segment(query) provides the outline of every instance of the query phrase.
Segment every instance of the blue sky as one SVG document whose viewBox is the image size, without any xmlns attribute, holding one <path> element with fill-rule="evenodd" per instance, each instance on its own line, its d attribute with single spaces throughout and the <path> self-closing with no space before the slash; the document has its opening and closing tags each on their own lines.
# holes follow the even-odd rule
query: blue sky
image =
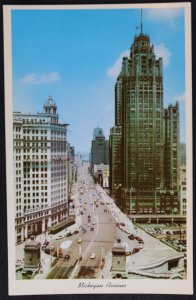
<svg viewBox="0 0 196 300">
<path fill-rule="evenodd" d="M 51 95 L 57 104 L 60 121 L 64 123 L 69 123 L 68 138 L 77 151 L 89 151 L 94 129 L 98 125 L 103 128 L 107 139 L 109 135 L 109 130 L 114 124 L 114 85 L 121 66 L 122 56 L 127 56 L 135 35 L 140 32 L 135 28 L 140 25 L 140 9 L 102 9 L 97 10 L 12 10 L 12 52 L 13 74 L 13 111 L 32 112 L 42 111 L 45 100 Z M 181 123 L 180 138 L 181 142 L 185 142 L 185 58 L 184 13 L 183 9 L 143 9 L 143 32 L 150 35 L 151 43 L 155 45 L 156 56 L 163 57 L 164 69 L 164 107 L 179 100 L 180 106 L 180 117 Z"/>
</svg>

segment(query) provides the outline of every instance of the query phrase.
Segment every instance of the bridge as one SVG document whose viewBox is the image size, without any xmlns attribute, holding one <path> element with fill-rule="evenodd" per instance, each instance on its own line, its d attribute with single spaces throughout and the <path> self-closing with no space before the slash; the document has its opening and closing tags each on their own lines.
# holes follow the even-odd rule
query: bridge
<svg viewBox="0 0 196 300">
<path fill-rule="evenodd" d="M 150 223 L 148 224 L 153 223 L 157 224 L 162 223 L 174 223 L 179 224 L 186 223 L 186 215 L 182 215 L 168 214 L 155 214 L 149 215 L 140 214 L 136 215 L 129 215 L 129 219 L 132 220 L 133 223 Z"/>
</svg>

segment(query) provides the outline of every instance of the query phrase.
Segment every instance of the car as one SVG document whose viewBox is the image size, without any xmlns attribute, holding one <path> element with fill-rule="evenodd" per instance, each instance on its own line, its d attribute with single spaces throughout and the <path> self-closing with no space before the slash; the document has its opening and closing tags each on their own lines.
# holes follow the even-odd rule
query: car
<svg viewBox="0 0 196 300">
<path fill-rule="evenodd" d="M 63 254 L 61 249 L 60 248 L 58 252 L 56 249 L 52 256 L 55 257 L 63 258 Z"/>
<path fill-rule="evenodd" d="M 132 254 L 134 254 L 138 252 L 139 252 L 139 248 L 135 248 L 132 250 Z"/>
<path fill-rule="evenodd" d="M 144 248 L 144 244 L 142 243 L 139 244 L 139 249 L 143 249 Z"/>
<path fill-rule="evenodd" d="M 95 259 L 96 255 L 95 253 L 91 253 L 90 257 L 91 259 Z"/>
<path fill-rule="evenodd" d="M 56 240 L 59 240 L 63 238 L 63 236 L 62 235 L 58 235 L 56 238 Z"/>
<path fill-rule="evenodd" d="M 92 227 L 91 226 L 90 231 L 94 231 L 94 227 Z"/>
<path fill-rule="evenodd" d="M 134 240 L 134 236 L 135 235 L 131 234 L 127 237 L 131 240 Z"/>
<path fill-rule="evenodd" d="M 74 234 L 78 234 L 79 232 L 79 230 L 76 230 L 72 233 Z"/>
<path fill-rule="evenodd" d="M 119 238 L 117 238 L 117 242 L 120 243 L 121 241 L 121 239 Z"/>
<path fill-rule="evenodd" d="M 82 238 L 78 238 L 77 243 L 82 243 Z"/>
<path fill-rule="evenodd" d="M 89 224 L 86 226 L 91 227 L 91 223 L 87 223 Z"/>
<path fill-rule="evenodd" d="M 96 225 L 96 222 L 94 221 L 93 220 L 92 225 Z"/>
<path fill-rule="evenodd" d="M 125 226 L 125 223 L 124 222 L 120 222 L 121 227 L 122 226 Z"/>
<path fill-rule="evenodd" d="M 70 259 L 70 255 L 68 254 L 67 253 L 64 257 L 64 260 L 68 261 Z"/>
<path fill-rule="evenodd" d="M 72 233 L 70 232 L 69 231 L 66 235 L 66 237 L 72 236 Z"/>
<path fill-rule="evenodd" d="M 104 209 L 104 212 L 107 212 L 107 209 Z"/>
</svg>

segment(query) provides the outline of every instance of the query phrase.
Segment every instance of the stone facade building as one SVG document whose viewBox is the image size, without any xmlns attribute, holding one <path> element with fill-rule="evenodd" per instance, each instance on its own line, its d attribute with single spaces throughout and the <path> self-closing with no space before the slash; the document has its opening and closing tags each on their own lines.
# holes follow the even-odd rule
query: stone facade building
<svg viewBox="0 0 196 300">
<path fill-rule="evenodd" d="M 15 218 L 16 242 L 20 242 L 24 240 L 32 234 L 36 234 L 45 232 L 50 228 L 55 228 L 55 226 L 63 226 L 67 216 L 68 193 L 67 146 L 67 124 L 60 124 L 58 120 L 57 108 L 53 99 L 50 97 L 45 103 L 43 112 L 35 114 L 25 114 L 18 112 L 13 112 L 13 139 L 14 173 Z"/>
</svg>

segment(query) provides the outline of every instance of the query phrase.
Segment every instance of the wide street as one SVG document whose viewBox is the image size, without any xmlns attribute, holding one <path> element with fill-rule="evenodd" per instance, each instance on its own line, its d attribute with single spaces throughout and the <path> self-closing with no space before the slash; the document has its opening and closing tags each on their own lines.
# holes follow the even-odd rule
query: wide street
<svg viewBox="0 0 196 300">
<path fill-rule="evenodd" d="M 65 278 L 69 277 L 78 278 L 86 276 L 92 278 L 99 276 L 99 270 L 102 261 L 107 253 L 111 251 L 113 245 L 116 241 L 117 233 L 116 223 L 111 213 L 103 202 L 101 202 L 96 188 L 91 177 L 88 173 L 87 165 L 84 164 L 78 171 L 78 182 L 74 185 L 72 193 L 75 205 L 75 214 L 77 218 L 77 221 L 80 225 L 80 232 L 69 237 L 64 238 L 59 241 L 55 241 L 55 245 L 62 246 L 70 243 L 70 247 L 63 249 L 63 257 L 67 254 L 70 255 L 69 261 L 65 261 L 64 258 L 60 258 L 58 262 L 50 273 L 47 278 Z M 81 238 L 81 242 L 79 243 L 79 238 Z M 94 254 L 94 258 L 90 257 Z"/>
<path fill-rule="evenodd" d="M 72 201 L 69 208 L 69 213 L 75 216 L 75 224 L 53 235 L 42 235 L 35 237 L 42 245 L 46 238 L 54 248 L 50 253 L 46 254 L 44 250 L 41 251 L 41 257 L 43 272 L 36 275 L 35 278 L 59 279 L 72 278 L 111 278 L 112 256 L 112 247 L 118 240 L 124 244 L 128 253 L 135 248 L 139 250 L 137 253 L 127 256 L 126 261 L 127 271 L 137 270 L 141 270 L 148 266 L 156 264 L 163 259 L 169 257 L 174 257 L 178 254 L 175 250 L 151 236 L 138 227 L 135 227 L 128 217 L 116 206 L 114 200 L 103 190 L 101 186 L 95 184 L 88 170 L 89 163 L 83 163 L 78 169 L 77 176 L 77 180 L 73 185 L 71 193 Z M 133 234 L 143 239 L 144 247 L 140 250 L 138 239 L 129 240 L 128 235 Z M 23 256 L 23 246 L 19 245 L 18 253 L 17 257 L 21 259 Z M 58 257 L 57 261 L 53 266 L 54 257 L 52 257 L 55 250 Z"/>
</svg>

